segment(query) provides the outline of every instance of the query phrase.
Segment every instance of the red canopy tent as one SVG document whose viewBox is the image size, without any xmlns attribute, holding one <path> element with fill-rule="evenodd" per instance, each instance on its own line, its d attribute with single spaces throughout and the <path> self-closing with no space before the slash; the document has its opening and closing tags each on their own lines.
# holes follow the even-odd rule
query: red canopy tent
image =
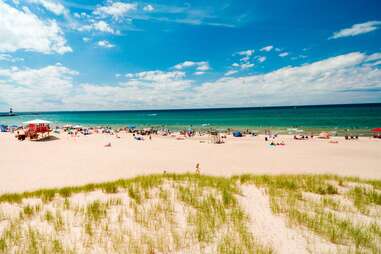
<svg viewBox="0 0 381 254">
<path fill-rule="evenodd" d="M 377 128 L 375 128 L 371 130 L 374 134 L 373 135 L 374 138 L 381 138 L 381 127 Z"/>
<path fill-rule="evenodd" d="M 36 139 L 43 138 L 45 133 L 47 133 L 47 136 L 49 136 L 51 131 L 49 126 L 50 122 L 48 121 L 37 119 L 26 122 L 24 122 L 24 125 L 27 126 L 27 130 L 26 132 L 30 139 Z"/>
</svg>

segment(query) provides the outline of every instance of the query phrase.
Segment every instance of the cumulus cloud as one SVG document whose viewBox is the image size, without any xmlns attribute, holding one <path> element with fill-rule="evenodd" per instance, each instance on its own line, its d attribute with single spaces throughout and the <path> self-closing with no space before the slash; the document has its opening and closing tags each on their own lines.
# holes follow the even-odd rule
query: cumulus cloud
<svg viewBox="0 0 381 254">
<path fill-rule="evenodd" d="M 270 52 L 274 47 L 271 45 L 264 47 L 259 50 L 261 51 Z"/>
<path fill-rule="evenodd" d="M 279 54 L 279 57 L 283 57 L 282 58 L 287 56 L 290 54 L 287 52 L 283 52 Z"/>
<path fill-rule="evenodd" d="M 258 59 L 259 62 L 261 63 L 265 62 L 267 58 L 264 56 L 259 56 Z"/>
<path fill-rule="evenodd" d="M 102 20 L 98 21 L 93 21 L 92 23 L 85 25 L 82 26 L 77 29 L 80 31 L 97 31 L 105 33 L 115 34 L 119 34 L 120 32 L 116 30 L 115 30 L 106 22 Z"/>
<path fill-rule="evenodd" d="M 184 107 L 184 102 L 191 93 L 191 89 L 193 81 L 185 79 L 185 72 L 175 71 L 166 72 L 165 71 L 150 71 L 127 74 L 128 80 L 114 85 L 105 85 L 83 84 L 80 88 L 80 93 L 67 99 L 66 103 L 70 105 L 75 105 L 79 108 L 84 109 L 99 109 L 144 108 L 175 108 Z"/>
<path fill-rule="evenodd" d="M 236 70 L 230 70 L 228 71 L 223 75 L 228 76 L 230 76 L 235 74 L 239 72 Z"/>
<path fill-rule="evenodd" d="M 373 65 L 379 61 L 379 53 L 369 55 L 359 52 L 354 52 L 298 66 L 290 66 L 266 73 L 232 77 L 235 72 L 225 73 L 226 76 L 210 82 L 204 82 L 197 84 L 186 76 L 185 72 L 177 70 L 171 71 L 149 71 L 127 74 L 128 80 L 114 84 L 75 84 L 73 79 L 78 73 L 60 65 L 49 66 L 41 69 L 20 69 L 14 68 L 0 69 L 0 102 L 20 110 L 79 109 L 127 109 L 172 108 L 239 106 L 313 104 L 367 102 L 379 100 L 379 93 L 370 91 L 381 91 L 381 70 L 378 65 Z"/>
<path fill-rule="evenodd" d="M 6 54 L 0 54 L 0 61 L 3 61 L 15 63 L 17 62 L 24 61 L 24 59 L 19 57 L 13 57 L 12 55 Z"/>
<path fill-rule="evenodd" d="M 358 24 L 354 24 L 352 27 L 343 29 L 339 31 L 334 33 L 329 39 L 336 39 L 346 37 L 351 37 L 371 32 L 376 30 L 380 28 L 381 24 L 381 21 L 369 21 L 367 22 Z"/>
<path fill-rule="evenodd" d="M 210 67 L 208 62 L 204 61 L 196 62 L 190 61 L 186 61 L 182 63 L 180 63 L 174 66 L 175 69 L 181 70 L 186 68 L 195 67 L 197 71 L 205 72 L 206 71 L 210 70 Z"/>
<path fill-rule="evenodd" d="M 176 71 L 166 72 L 157 70 L 155 71 L 149 71 L 136 73 L 134 74 L 130 73 L 126 75 L 128 78 L 135 79 L 143 81 L 164 82 L 168 81 L 179 80 L 185 77 L 185 73 L 180 71 Z"/>
<path fill-rule="evenodd" d="M 67 11 L 65 7 L 59 2 L 54 0 L 27 0 L 29 3 L 36 4 L 40 5 L 47 10 L 55 14 L 56 15 L 63 15 L 67 13 Z"/>
<path fill-rule="evenodd" d="M 233 67 L 239 68 L 243 70 L 251 68 L 255 66 L 255 64 L 247 62 L 243 62 L 245 63 L 233 63 L 232 66 Z"/>
<path fill-rule="evenodd" d="M 238 54 L 242 56 L 250 57 L 251 56 L 255 53 L 255 50 L 249 49 L 250 50 L 241 51 L 236 54 Z"/>
<path fill-rule="evenodd" d="M 0 69 L 0 101 L 19 110 L 38 110 L 61 109 L 64 99 L 70 96 L 74 89 L 72 81 L 74 76 L 78 75 L 78 72 L 74 71 L 59 64 L 57 64 L 38 69 L 22 69 L 16 68 Z"/>
<path fill-rule="evenodd" d="M 62 30 L 54 20 L 43 21 L 26 8 L 19 10 L 14 8 L 0 0 L 0 33 L 1 37 L 0 44 L 0 52 L 13 52 L 19 50 L 24 50 L 38 52 L 48 54 L 54 53 L 63 54 L 73 50 L 67 45 Z"/>
<path fill-rule="evenodd" d="M 237 63 L 233 63 L 232 66 L 233 67 L 243 70 L 251 68 L 255 66 L 255 64 L 250 62 L 250 61 L 252 57 L 255 52 L 255 50 L 251 49 L 247 50 L 246 50 L 238 52 L 233 55 L 235 55 L 244 56 L 238 60 L 241 62 Z"/>
<path fill-rule="evenodd" d="M 98 41 L 97 44 L 99 47 L 108 48 L 112 48 L 116 46 L 112 44 L 108 41 L 106 40 L 100 40 L 102 41 Z"/>
<path fill-rule="evenodd" d="M 154 11 L 154 7 L 152 5 L 148 4 L 149 5 L 144 6 L 143 10 L 149 12 L 150 12 Z"/>
<path fill-rule="evenodd" d="M 353 102 L 353 98 L 364 98 L 359 96 L 353 96 L 354 93 L 376 88 L 381 90 L 381 82 L 380 84 L 381 73 L 380 69 L 364 65 L 368 56 L 358 52 L 355 52 L 296 67 L 287 67 L 268 73 L 236 78 L 222 78 L 214 82 L 206 83 L 196 89 L 198 98 L 207 101 L 203 106 L 208 106 L 279 105 L 325 103 L 344 103 Z"/>
<path fill-rule="evenodd" d="M 115 2 L 110 4 L 111 5 L 97 7 L 94 11 L 94 14 L 97 15 L 105 17 L 106 16 L 111 16 L 113 19 L 118 20 L 125 16 L 128 12 L 136 10 L 138 4 L 132 3 Z"/>
</svg>

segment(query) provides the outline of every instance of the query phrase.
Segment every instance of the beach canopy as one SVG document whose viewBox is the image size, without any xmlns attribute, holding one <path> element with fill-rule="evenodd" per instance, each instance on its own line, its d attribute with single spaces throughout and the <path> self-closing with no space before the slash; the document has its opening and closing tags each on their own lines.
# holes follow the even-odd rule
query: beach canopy
<svg viewBox="0 0 381 254">
<path fill-rule="evenodd" d="M 48 121 L 39 119 L 35 119 L 33 120 L 32 120 L 22 123 L 26 125 L 33 124 L 49 124 L 52 122 Z"/>
<path fill-rule="evenodd" d="M 375 128 L 370 131 L 374 132 L 381 132 L 381 127 L 377 128 Z"/>
</svg>

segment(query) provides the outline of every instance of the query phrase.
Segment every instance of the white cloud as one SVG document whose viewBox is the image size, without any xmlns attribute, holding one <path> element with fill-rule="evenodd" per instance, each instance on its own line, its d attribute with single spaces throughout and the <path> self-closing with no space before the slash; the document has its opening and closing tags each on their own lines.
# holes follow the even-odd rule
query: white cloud
<svg viewBox="0 0 381 254">
<path fill-rule="evenodd" d="M 65 101 L 68 105 L 76 105 L 76 109 L 99 109 L 142 108 L 174 108 L 182 107 L 184 102 L 191 94 L 193 81 L 184 79 L 186 73 L 178 71 L 165 72 L 163 71 L 149 71 L 131 74 L 127 74 L 130 78 L 128 81 L 119 83 L 115 85 L 103 85 L 83 84 L 80 88 L 80 92 L 73 96 L 67 98 Z"/>
<path fill-rule="evenodd" d="M 202 75 L 206 73 L 203 71 L 198 71 L 193 74 L 198 75 Z"/>
<path fill-rule="evenodd" d="M 0 33 L 1 37 L 0 44 L 0 52 L 13 52 L 19 50 L 24 50 L 38 52 L 47 54 L 56 53 L 62 54 L 73 51 L 70 47 L 66 45 L 66 41 L 63 32 L 56 22 L 53 20 L 44 21 L 40 19 L 26 8 L 21 11 L 8 5 L 1 0 L 0 1 Z"/>
<path fill-rule="evenodd" d="M 279 54 L 279 57 L 283 57 L 282 58 L 287 56 L 290 54 L 287 52 L 283 52 Z"/>
<path fill-rule="evenodd" d="M 259 58 L 258 56 L 258 61 L 261 63 L 265 62 L 267 58 L 264 56 L 260 56 Z"/>
<path fill-rule="evenodd" d="M 233 63 L 232 66 L 235 67 L 239 68 L 243 70 L 248 69 L 254 67 L 254 64 L 249 62 L 246 62 L 242 63 Z"/>
<path fill-rule="evenodd" d="M 237 73 L 239 71 L 235 70 L 230 70 L 228 71 L 223 75 L 228 76 L 233 75 Z"/>
<path fill-rule="evenodd" d="M 118 20 L 122 18 L 124 16 L 129 12 L 136 10 L 138 4 L 132 3 L 114 2 L 107 6 L 102 6 L 98 7 L 94 10 L 94 14 L 96 15 L 103 16 L 111 16 L 113 19 Z"/>
<path fill-rule="evenodd" d="M 89 42 L 91 39 L 88 37 L 84 37 L 81 39 L 85 42 Z"/>
<path fill-rule="evenodd" d="M 72 82 L 72 78 L 78 74 L 78 73 L 59 64 L 57 64 L 38 69 L 20 69 L 16 68 L 4 69 L 0 69 L 0 101 L 1 101 L 19 110 L 41 110 L 58 109 L 62 107 L 62 100 L 70 96 L 74 89 Z"/>
<path fill-rule="evenodd" d="M 56 15 L 63 15 L 67 13 L 67 11 L 63 5 L 57 1 L 53 0 L 27 0 L 29 3 L 41 5 L 43 7 L 47 10 L 55 14 Z"/>
<path fill-rule="evenodd" d="M 112 48 L 116 46 L 112 44 L 108 41 L 106 40 L 100 40 L 102 41 L 98 41 L 97 44 L 99 46 L 105 48 Z"/>
<path fill-rule="evenodd" d="M 381 53 L 376 53 L 372 54 L 367 57 L 367 61 L 373 61 L 380 60 L 381 58 Z"/>
<path fill-rule="evenodd" d="M 379 61 L 377 61 L 371 64 L 374 66 L 381 65 L 381 60 Z"/>
<path fill-rule="evenodd" d="M 180 108 L 199 107 L 286 105 L 366 102 L 379 101 L 380 93 L 366 91 L 381 91 L 381 70 L 378 65 L 372 65 L 378 61 L 377 54 L 368 55 L 358 52 L 354 52 L 298 66 L 289 66 L 271 72 L 237 77 L 226 77 L 235 74 L 233 70 L 224 74 L 227 75 L 212 82 L 205 82 L 195 85 L 195 81 L 186 78 L 185 72 L 176 70 L 167 72 L 158 70 L 127 74 L 128 80 L 114 84 L 75 84 L 73 79 L 78 73 L 61 65 L 56 65 L 38 69 L 22 69 L 14 68 L 0 69 L 0 104 L 12 106 L 17 110 L 110 109 Z"/>
<path fill-rule="evenodd" d="M 346 37 L 351 37 L 371 32 L 376 30 L 380 28 L 381 24 L 381 21 L 369 21 L 367 22 L 358 24 L 354 24 L 352 27 L 340 30 L 340 31 L 334 33 L 329 39 L 336 39 Z"/>
<path fill-rule="evenodd" d="M 271 45 L 264 47 L 259 50 L 261 51 L 270 52 L 274 47 Z"/>
<path fill-rule="evenodd" d="M 254 64 L 252 63 L 243 63 L 245 64 L 241 64 L 240 67 L 240 68 L 244 70 L 244 69 L 248 69 L 254 67 Z"/>
<path fill-rule="evenodd" d="M 149 4 L 145 6 L 144 6 L 143 10 L 149 12 L 150 12 L 154 11 L 154 7 L 150 4 Z"/>
<path fill-rule="evenodd" d="M 0 54 L 0 61 L 12 62 L 13 63 L 17 62 L 24 61 L 24 59 L 19 57 L 13 57 L 12 55 L 6 54 Z"/>
<path fill-rule="evenodd" d="M 93 25 L 94 29 L 102 32 L 112 33 L 116 33 L 115 32 L 105 21 L 99 21 L 95 23 L 93 23 Z"/>
<path fill-rule="evenodd" d="M 249 49 L 250 50 L 241 51 L 236 54 L 238 54 L 242 56 L 250 57 L 251 56 L 255 53 L 255 50 Z"/>
<path fill-rule="evenodd" d="M 366 66 L 367 55 L 357 52 L 330 58 L 320 61 L 295 67 L 285 67 L 272 72 L 236 78 L 222 78 L 213 82 L 205 83 L 197 88 L 195 93 L 198 101 L 204 102 L 201 106 L 205 107 L 212 106 L 244 106 L 267 105 L 284 105 L 307 104 L 334 103 L 346 103 L 361 102 L 378 99 L 379 101 L 379 94 L 371 93 L 362 93 L 370 89 L 381 89 L 381 70 L 375 66 Z"/>
<path fill-rule="evenodd" d="M 210 67 L 208 62 L 204 61 L 196 62 L 190 61 L 186 61 L 182 63 L 180 63 L 174 66 L 175 69 L 181 70 L 186 68 L 195 67 L 196 67 L 196 70 L 201 71 L 206 71 L 210 70 Z"/>
<path fill-rule="evenodd" d="M 77 29 L 80 31 L 89 31 L 93 30 L 106 33 L 115 34 L 119 34 L 120 32 L 115 30 L 106 22 L 102 20 L 98 21 L 94 21 L 94 22 L 87 25 L 82 26 Z"/>
<path fill-rule="evenodd" d="M 143 81 L 162 82 L 177 80 L 181 79 L 185 77 L 185 73 L 180 71 L 165 72 L 156 70 L 158 71 L 151 71 L 141 72 L 133 74 L 127 74 L 127 77 L 137 79 Z"/>
</svg>

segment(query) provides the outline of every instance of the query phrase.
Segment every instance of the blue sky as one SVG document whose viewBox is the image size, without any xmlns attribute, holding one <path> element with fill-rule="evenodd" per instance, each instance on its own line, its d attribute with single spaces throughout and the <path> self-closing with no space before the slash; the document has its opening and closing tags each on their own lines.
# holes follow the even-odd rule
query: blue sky
<svg viewBox="0 0 381 254">
<path fill-rule="evenodd" d="M 267 1 L 263 0 L 241 1 L 130 1 L 0 0 L 0 100 L 0 111 L 6 111 L 9 106 L 19 111 L 62 110 L 131 109 L 221 107 L 381 102 L 381 1 L 323 1 L 313 0 Z"/>
</svg>

